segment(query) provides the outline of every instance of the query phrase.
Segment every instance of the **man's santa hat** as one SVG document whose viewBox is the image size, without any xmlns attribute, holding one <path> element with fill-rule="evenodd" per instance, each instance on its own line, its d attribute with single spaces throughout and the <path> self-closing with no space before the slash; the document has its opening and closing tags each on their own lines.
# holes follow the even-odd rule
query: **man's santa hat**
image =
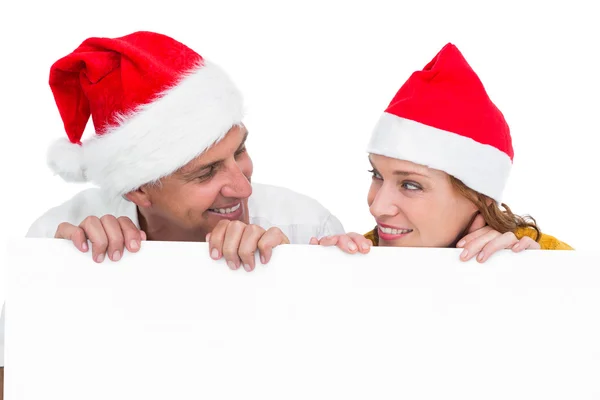
<svg viewBox="0 0 600 400">
<path fill-rule="evenodd" d="M 89 38 L 73 51 L 53 64 L 50 71 L 49 83 L 68 137 L 55 142 L 49 149 L 48 160 L 49 167 L 67 181 L 92 182 L 115 195 L 122 195 L 170 174 L 186 164 L 222 138 L 234 126 L 242 123 L 243 105 L 241 93 L 221 69 L 181 43 L 167 36 L 151 32 L 137 32 L 118 38 Z M 90 115 L 96 128 L 93 137 L 82 142 L 82 136 Z"/>
<path fill-rule="evenodd" d="M 453 44 L 449 43 L 420 71 L 414 72 L 397 93 L 381 117 L 373 132 L 367 152 L 412 162 L 443 171 L 462 181 L 472 189 L 486 195 L 499 202 L 512 166 L 514 156 L 510 131 L 503 115 L 490 99 L 481 81 L 460 52 Z"/>
</svg>

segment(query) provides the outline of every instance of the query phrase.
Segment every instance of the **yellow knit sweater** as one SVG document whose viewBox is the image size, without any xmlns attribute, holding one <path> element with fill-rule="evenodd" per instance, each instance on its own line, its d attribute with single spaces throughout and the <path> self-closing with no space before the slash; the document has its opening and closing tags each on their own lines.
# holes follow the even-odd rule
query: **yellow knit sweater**
<svg viewBox="0 0 600 400">
<path fill-rule="evenodd" d="M 543 233 L 538 241 L 540 245 L 542 250 L 573 250 L 573 248 L 567 244 L 558 240 L 554 237 Z M 525 236 L 528 236 L 535 239 L 536 235 L 536 231 L 531 228 L 518 228 L 515 232 L 515 236 L 519 239 Z M 366 238 L 371 240 L 374 246 L 378 246 L 378 241 L 377 228 L 369 232 L 364 235 Z"/>
</svg>

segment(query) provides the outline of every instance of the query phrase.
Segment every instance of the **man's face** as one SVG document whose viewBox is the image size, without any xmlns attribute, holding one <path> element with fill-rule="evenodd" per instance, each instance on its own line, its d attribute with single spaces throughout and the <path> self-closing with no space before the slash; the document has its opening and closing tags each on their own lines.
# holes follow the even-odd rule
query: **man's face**
<svg viewBox="0 0 600 400">
<path fill-rule="evenodd" d="M 154 225 L 164 225 L 162 229 L 183 231 L 203 237 L 213 229 L 221 219 L 238 220 L 249 224 L 248 199 L 252 192 L 250 181 L 253 170 L 252 160 L 246 151 L 245 142 L 247 135 L 247 129 L 242 125 L 232 128 L 220 142 L 170 176 L 162 179 L 160 185 L 144 187 L 144 190 L 151 206 L 144 210 L 148 215 L 147 219 Z"/>
</svg>

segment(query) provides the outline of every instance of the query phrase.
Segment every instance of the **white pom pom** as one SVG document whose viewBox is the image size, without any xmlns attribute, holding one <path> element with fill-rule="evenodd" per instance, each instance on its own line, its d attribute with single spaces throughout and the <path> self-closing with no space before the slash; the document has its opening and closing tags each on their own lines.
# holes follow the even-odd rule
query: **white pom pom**
<svg viewBox="0 0 600 400">
<path fill-rule="evenodd" d="M 66 182 L 87 182 L 85 175 L 83 152 L 82 146 L 71 143 L 68 139 L 62 138 L 53 143 L 48 150 L 47 161 L 48 166 L 57 174 L 61 176 Z"/>
</svg>

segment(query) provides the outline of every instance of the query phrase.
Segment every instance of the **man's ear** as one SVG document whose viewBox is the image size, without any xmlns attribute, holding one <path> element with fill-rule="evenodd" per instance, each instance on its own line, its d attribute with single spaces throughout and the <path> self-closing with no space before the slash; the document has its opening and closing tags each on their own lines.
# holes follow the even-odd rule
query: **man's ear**
<svg viewBox="0 0 600 400">
<path fill-rule="evenodd" d="M 128 200 L 135 204 L 139 207 L 143 208 L 147 208 L 152 205 L 150 195 L 146 187 L 143 186 L 135 190 L 128 193 L 123 196 Z"/>
</svg>

